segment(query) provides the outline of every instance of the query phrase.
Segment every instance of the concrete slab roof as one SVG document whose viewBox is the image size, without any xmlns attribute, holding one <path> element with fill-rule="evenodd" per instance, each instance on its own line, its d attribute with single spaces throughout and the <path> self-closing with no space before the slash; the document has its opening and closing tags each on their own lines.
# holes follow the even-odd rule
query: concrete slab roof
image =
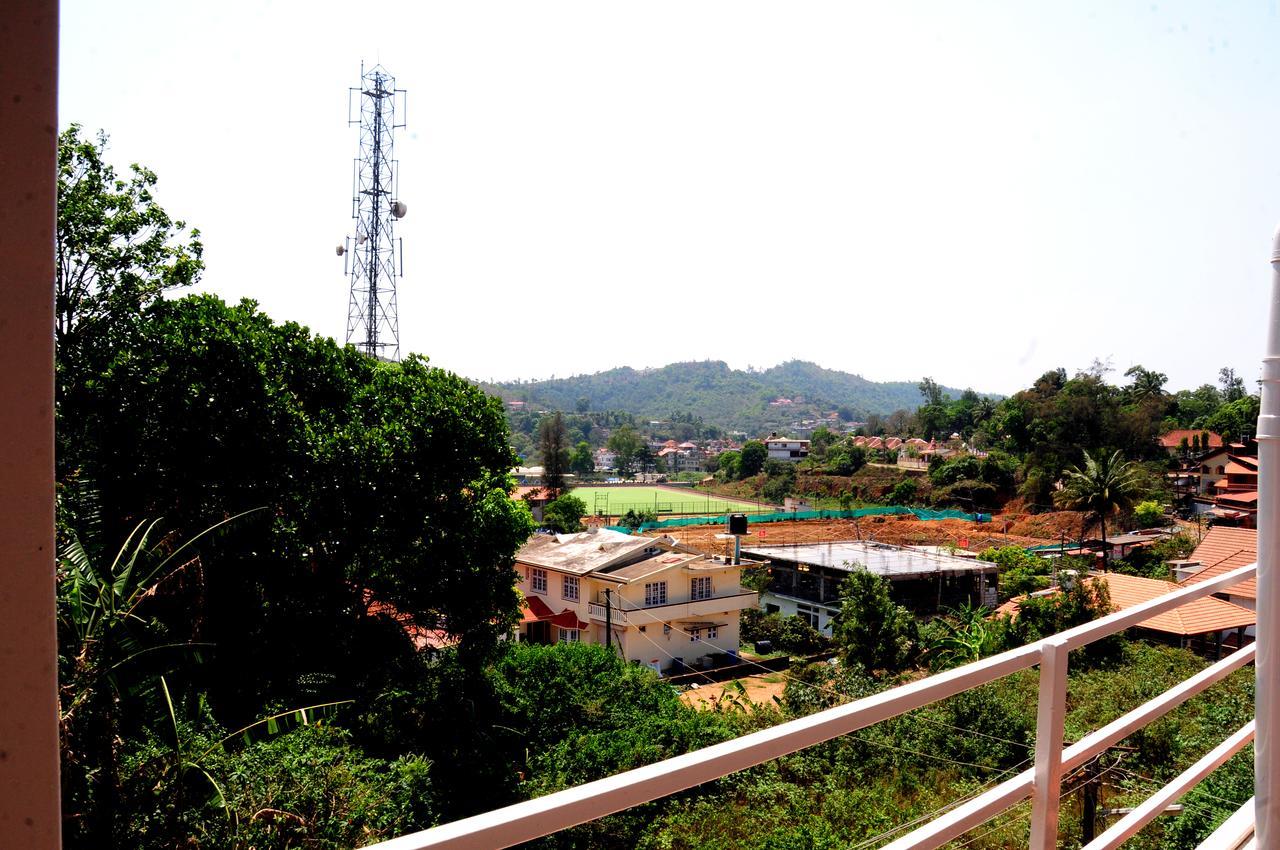
<svg viewBox="0 0 1280 850">
<path fill-rule="evenodd" d="M 948 573 L 994 572 L 999 568 L 993 563 L 977 561 L 914 549 L 866 541 L 844 541 L 810 544 L 758 546 L 744 547 L 743 554 L 754 559 L 784 561 L 851 571 L 862 568 L 888 578 L 900 578 Z"/>
</svg>

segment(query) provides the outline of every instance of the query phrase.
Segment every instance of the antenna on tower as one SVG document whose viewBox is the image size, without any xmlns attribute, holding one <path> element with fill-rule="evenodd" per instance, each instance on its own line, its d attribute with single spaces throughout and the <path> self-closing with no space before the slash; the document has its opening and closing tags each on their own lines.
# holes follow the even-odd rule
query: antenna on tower
<svg viewBox="0 0 1280 850">
<path fill-rule="evenodd" d="M 400 360 L 396 286 L 396 276 L 403 276 L 403 258 L 397 267 L 396 253 L 402 249 L 394 234 L 394 223 L 406 215 L 408 206 L 398 197 L 398 161 L 394 156 L 394 130 L 405 126 L 406 91 L 395 87 L 394 77 L 379 64 L 366 72 L 362 62 L 360 87 L 349 89 L 348 124 L 360 127 L 359 156 L 354 160 L 352 216 L 356 222 L 354 238 L 347 237 L 336 253 L 344 256 L 344 269 L 350 276 L 350 293 L 346 340 L 367 355 L 392 362 Z"/>
</svg>

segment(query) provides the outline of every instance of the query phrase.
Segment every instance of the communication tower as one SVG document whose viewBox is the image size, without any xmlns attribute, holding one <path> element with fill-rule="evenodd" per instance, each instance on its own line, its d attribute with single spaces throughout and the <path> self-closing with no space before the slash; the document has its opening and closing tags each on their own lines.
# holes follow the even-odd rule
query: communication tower
<svg viewBox="0 0 1280 850">
<path fill-rule="evenodd" d="M 352 216 L 356 223 L 354 236 L 346 236 L 336 252 L 344 258 L 344 272 L 349 275 L 350 293 L 346 340 L 366 354 L 384 360 L 400 360 L 396 288 L 396 278 L 403 276 L 403 243 L 394 236 L 394 223 L 405 216 L 408 207 L 399 197 L 398 174 L 399 164 L 394 155 L 394 131 L 405 126 L 406 91 L 395 87 L 394 77 L 379 64 L 366 72 L 362 64 L 360 87 L 349 89 L 348 125 L 360 125 L 359 156 L 354 160 Z"/>
</svg>

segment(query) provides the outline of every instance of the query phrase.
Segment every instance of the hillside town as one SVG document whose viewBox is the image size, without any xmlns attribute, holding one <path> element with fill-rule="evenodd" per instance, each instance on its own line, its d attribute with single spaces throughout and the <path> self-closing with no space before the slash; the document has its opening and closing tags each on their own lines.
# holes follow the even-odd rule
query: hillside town
<svg viewBox="0 0 1280 850">
<path fill-rule="evenodd" d="M 25 0 L 2 25 L 0 359 L 0 850 L 478 850 L 1275 850 L 1280 847 L 1280 547 L 1280 232 L 1265 244 L 1280 187 L 1274 156 L 1280 17 L 1262 4 L 607 4 L 362 4 L 358 7 Z M 265 239 L 246 200 L 261 186 L 277 198 Z M 1189 340 L 1222 292 L 1234 317 Z"/>
</svg>

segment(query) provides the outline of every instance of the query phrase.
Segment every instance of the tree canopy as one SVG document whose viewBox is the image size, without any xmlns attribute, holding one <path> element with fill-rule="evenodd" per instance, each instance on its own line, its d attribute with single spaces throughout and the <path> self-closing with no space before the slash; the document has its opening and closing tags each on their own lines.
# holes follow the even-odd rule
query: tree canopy
<svg viewBox="0 0 1280 850">
<path fill-rule="evenodd" d="M 140 164 L 132 164 L 127 177 L 119 176 L 105 157 L 109 139 L 100 131 L 94 139 L 85 138 L 81 126 L 72 123 L 58 138 L 58 210 L 56 239 L 55 332 L 61 360 L 67 361 L 85 336 L 120 332 L 111 325 L 130 322 L 164 291 L 193 284 L 204 270 L 203 250 L 198 231 L 172 219 L 154 198 L 157 174 Z"/>
<path fill-rule="evenodd" d="M 229 669 L 223 683 L 233 692 L 249 686 L 288 692 L 296 683 L 269 680 L 307 670 L 339 677 L 363 666 L 315 618 L 359 618 L 361 594 L 367 591 L 426 625 L 445 626 L 482 653 L 518 614 L 512 555 L 533 529 L 527 507 L 508 498 L 514 455 L 508 446 L 501 405 L 464 380 L 413 356 L 400 365 L 377 362 L 293 323 L 275 324 L 249 300 L 233 306 L 207 295 L 156 302 L 143 313 L 133 338 L 102 356 L 107 365 L 93 379 L 70 388 L 60 410 L 59 475 L 70 503 L 85 482 L 101 492 L 105 539 L 124 539 L 121 532 L 145 517 L 164 517 L 168 527 L 190 535 L 231 514 L 262 506 L 268 510 L 237 525 L 210 565 L 185 621 L 219 646 L 217 656 Z M 242 673 L 267 645 L 277 660 L 256 679 Z"/>
</svg>

